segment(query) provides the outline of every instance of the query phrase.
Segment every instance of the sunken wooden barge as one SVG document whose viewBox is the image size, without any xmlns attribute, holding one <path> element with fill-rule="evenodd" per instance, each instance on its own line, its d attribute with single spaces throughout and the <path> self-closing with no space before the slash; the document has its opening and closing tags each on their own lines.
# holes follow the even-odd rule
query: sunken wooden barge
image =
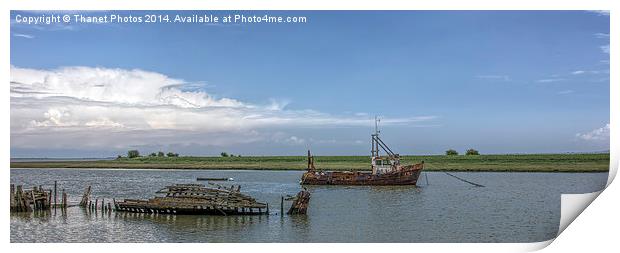
<svg viewBox="0 0 620 253">
<path fill-rule="evenodd" d="M 206 187 L 202 184 L 176 184 L 163 188 L 156 193 L 161 194 L 165 195 L 146 200 L 126 199 L 121 202 L 117 202 L 114 204 L 117 211 L 140 213 L 184 214 L 205 215 L 254 215 L 269 214 L 269 209 L 268 204 L 256 201 L 255 199 L 247 195 L 240 193 L 240 186 L 232 186 L 228 188 L 216 185 L 218 187 Z"/>
<path fill-rule="evenodd" d="M 375 119 L 375 134 L 371 135 L 372 139 L 371 164 L 370 171 L 329 171 L 317 170 L 314 165 L 314 158 L 308 150 L 308 166 L 307 170 L 302 176 L 300 184 L 305 185 L 416 185 L 418 179 L 424 167 L 424 162 L 411 165 L 400 165 L 400 155 L 395 153 L 379 138 L 378 119 Z M 387 154 L 380 156 L 380 148 Z"/>
</svg>

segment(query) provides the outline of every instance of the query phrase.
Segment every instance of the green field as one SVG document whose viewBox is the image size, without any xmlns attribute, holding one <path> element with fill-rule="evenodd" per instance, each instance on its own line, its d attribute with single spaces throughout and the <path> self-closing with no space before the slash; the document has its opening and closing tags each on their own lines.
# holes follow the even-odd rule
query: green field
<svg viewBox="0 0 620 253">
<path fill-rule="evenodd" d="M 456 156 L 435 155 L 421 156 L 401 156 L 401 164 L 410 164 L 425 161 L 425 170 L 434 171 L 495 171 L 502 172 L 506 171 L 519 172 L 608 172 L 609 166 L 610 154 L 521 154 L 517 155 L 489 155 L 467 156 L 462 155 Z M 113 160 L 87 161 L 55 161 L 33 162 L 11 162 L 11 168 L 131 168 L 154 169 L 243 169 L 266 170 L 302 170 L 306 168 L 306 156 L 261 156 L 259 157 L 143 157 L 130 159 L 124 158 Z M 370 157 L 366 156 L 316 156 L 315 161 L 316 168 L 328 170 L 369 170 Z"/>
</svg>

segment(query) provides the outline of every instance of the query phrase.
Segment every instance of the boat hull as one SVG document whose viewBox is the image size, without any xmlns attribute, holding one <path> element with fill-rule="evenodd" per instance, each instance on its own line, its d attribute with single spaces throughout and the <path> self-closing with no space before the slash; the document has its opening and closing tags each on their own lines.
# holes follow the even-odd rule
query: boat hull
<svg viewBox="0 0 620 253">
<path fill-rule="evenodd" d="M 304 185 L 415 185 L 423 168 L 423 163 L 401 167 L 401 170 L 393 172 L 380 174 L 372 174 L 371 172 L 349 171 L 340 172 L 336 171 L 307 171 L 302 176 L 301 184 Z"/>
</svg>

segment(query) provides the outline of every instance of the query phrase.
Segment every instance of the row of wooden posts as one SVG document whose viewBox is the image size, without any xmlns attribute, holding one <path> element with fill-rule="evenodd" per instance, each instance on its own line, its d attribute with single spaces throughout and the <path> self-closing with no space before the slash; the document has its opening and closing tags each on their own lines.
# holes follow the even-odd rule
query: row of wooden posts
<svg viewBox="0 0 620 253">
<path fill-rule="evenodd" d="M 115 201 L 113 198 L 113 202 L 108 202 L 106 203 L 104 198 L 102 198 L 100 202 L 98 198 L 94 200 L 96 201 L 94 202 L 90 201 L 89 200 L 87 205 L 81 207 L 87 208 L 90 211 L 95 211 L 100 210 L 103 212 L 111 212 L 116 209 L 115 208 Z"/>
<path fill-rule="evenodd" d="M 31 190 L 24 190 L 22 185 L 10 185 L 10 210 L 13 212 L 28 212 L 40 210 L 48 210 L 58 208 L 65 209 L 70 206 L 68 200 L 68 196 L 64 189 L 61 189 L 60 194 L 60 204 L 58 200 L 58 185 L 57 181 L 54 181 L 54 189 L 46 190 L 41 186 L 35 187 Z M 83 194 L 82 199 L 78 206 L 95 211 L 101 206 L 101 211 L 112 211 L 112 203 L 105 203 L 105 199 L 101 198 L 101 203 L 99 206 L 99 199 L 96 199 L 94 203 L 90 200 L 90 197 L 92 190 L 91 186 L 88 186 Z"/>
</svg>

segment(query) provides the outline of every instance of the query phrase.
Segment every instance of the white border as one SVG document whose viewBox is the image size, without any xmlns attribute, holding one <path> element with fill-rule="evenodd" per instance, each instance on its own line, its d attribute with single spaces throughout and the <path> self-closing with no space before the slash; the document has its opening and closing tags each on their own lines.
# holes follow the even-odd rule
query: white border
<svg viewBox="0 0 620 253">
<path fill-rule="evenodd" d="M 346 1 L 324 0 L 304 1 L 270 0 L 253 1 L 249 0 L 223 1 L 178 0 L 170 1 L 141 1 L 119 0 L 96 1 L 60 0 L 22 0 L 9 2 L 3 9 L 2 16 L 3 24 L 1 30 L 3 55 L 10 56 L 9 37 L 9 10 L 48 9 L 63 10 L 80 9 L 84 10 L 141 9 L 173 9 L 194 9 L 297 10 L 325 10 L 329 9 L 344 10 L 375 10 L 414 9 L 437 10 L 449 9 L 472 10 L 496 10 L 503 9 L 526 10 L 611 10 L 613 15 L 618 9 L 612 0 L 565 0 L 561 1 L 545 0 L 498 1 L 482 0 L 461 1 L 457 0 L 415 1 L 384 0 L 380 1 Z M 427 251 L 489 252 L 508 251 L 528 251 L 540 249 L 552 242 L 524 244 L 345 244 L 313 244 L 309 247 L 295 244 L 113 244 L 114 250 L 109 243 L 104 245 L 108 247 L 93 247 L 89 244 L 86 249 L 83 244 L 10 244 L 11 251 L 39 249 L 45 251 L 82 252 L 86 250 L 90 252 L 110 252 L 110 250 L 135 251 L 177 252 L 181 250 L 202 251 L 226 251 L 233 247 L 237 251 L 255 252 L 260 251 L 282 251 L 311 252 L 340 250 L 345 251 Z M 618 205 L 614 199 L 618 197 L 618 186 L 610 185 L 584 214 L 580 217 L 545 251 L 563 252 L 577 250 L 581 252 L 594 249 L 613 251 L 618 222 Z M 618 164 L 618 148 L 617 121 L 614 116 L 618 114 L 618 99 L 619 91 L 617 85 L 610 85 L 611 166 L 608 186 L 617 172 Z M 10 138 L 10 108 L 9 91 L 7 87 L 1 90 L 4 101 L 0 106 L 4 120 L 3 129 L 2 162 L 8 167 L 10 154 L 9 144 Z M 618 77 L 617 68 L 618 54 L 612 46 L 610 58 L 611 84 L 617 83 Z M 8 207 L 2 209 L 4 229 L 3 240 L 5 246 L 9 241 L 10 235 Z M 619 17 L 611 15 L 611 45 L 616 45 L 620 30 L 616 29 Z M 9 83 L 9 62 L 6 58 L 1 63 L 5 85 Z M 10 184 L 10 172 L 7 168 L 2 181 L 5 186 Z M 8 194 L 3 192 L 1 201 L 8 204 Z"/>
</svg>

